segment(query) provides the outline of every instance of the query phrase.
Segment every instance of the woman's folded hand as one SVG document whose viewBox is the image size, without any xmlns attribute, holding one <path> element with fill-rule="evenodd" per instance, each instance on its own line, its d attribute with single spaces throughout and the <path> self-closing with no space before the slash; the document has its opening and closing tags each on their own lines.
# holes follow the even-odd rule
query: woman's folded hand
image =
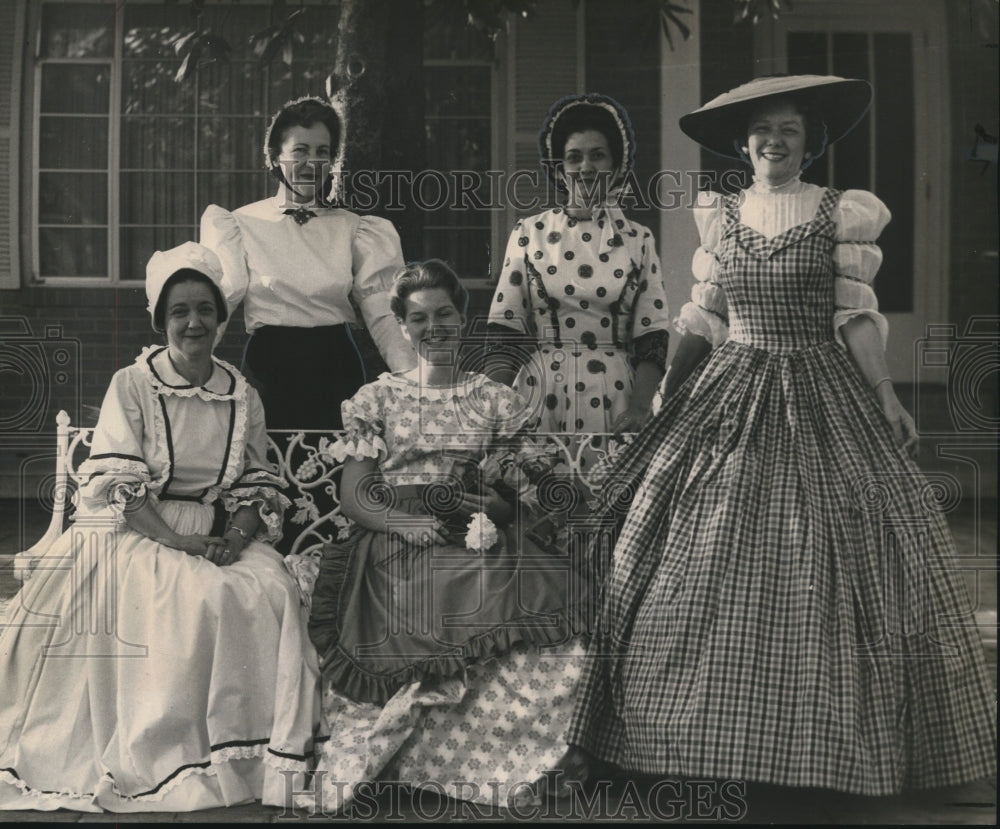
<svg viewBox="0 0 1000 829">
<path fill-rule="evenodd" d="M 179 536 L 174 546 L 193 556 L 200 556 L 220 566 L 224 566 L 238 560 L 238 553 L 232 549 L 227 539 L 215 536 L 193 534 Z"/>
<path fill-rule="evenodd" d="M 463 496 L 457 511 L 467 520 L 475 513 L 482 512 L 486 514 L 495 525 L 500 526 L 508 524 L 514 518 L 514 510 L 513 506 L 501 498 L 495 489 L 488 487 L 483 487 L 483 492 L 477 495 L 467 494 Z"/>
</svg>

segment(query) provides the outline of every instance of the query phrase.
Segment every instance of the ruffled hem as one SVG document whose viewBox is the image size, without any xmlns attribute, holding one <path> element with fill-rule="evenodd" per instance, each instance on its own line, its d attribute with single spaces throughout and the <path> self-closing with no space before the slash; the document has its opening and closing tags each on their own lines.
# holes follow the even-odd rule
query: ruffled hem
<svg viewBox="0 0 1000 829">
<path fill-rule="evenodd" d="M 256 540 L 274 544 L 282 538 L 284 514 L 291 505 L 290 499 L 275 487 L 287 488 L 287 480 L 265 471 L 247 473 L 243 478 L 243 482 L 221 496 L 225 510 L 231 515 L 241 507 L 248 506 L 256 508 L 262 524 L 255 535 Z"/>
<path fill-rule="evenodd" d="M 356 438 L 340 438 L 326 449 L 326 454 L 338 462 L 343 462 L 348 458 L 356 460 L 362 460 L 370 458 L 378 460 L 388 456 L 388 448 L 383 439 L 377 435 L 373 435 L 370 441 L 360 436 Z"/>
<path fill-rule="evenodd" d="M 88 481 L 79 490 L 80 505 L 87 514 L 97 514 L 110 510 L 115 517 L 116 525 L 124 525 L 124 509 L 140 499 L 155 498 L 151 490 L 157 486 L 152 480 L 147 464 L 141 461 L 117 457 L 104 457 L 83 461 L 77 471 L 77 475 Z"/>
<path fill-rule="evenodd" d="M 254 745 L 224 746 L 211 751 L 208 764 L 194 764 L 180 770 L 167 782 L 163 783 L 153 792 L 136 795 L 126 795 L 117 790 L 113 778 L 106 773 L 99 779 L 94 792 L 84 793 L 68 790 L 60 791 L 32 789 L 28 784 L 9 769 L 0 770 L 0 780 L 20 790 L 20 795 L 34 805 L 25 804 L 25 809 L 36 809 L 40 807 L 48 809 L 67 808 L 67 801 L 79 801 L 79 806 L 70 808 L 91 807 L 82 810 L 95 811 L 103 809 L 99 804 L 102 791 L 108 791 L 115 799 L 128 803 L 157 803 L 162 801 L 194 775 L 217 776 L 219 766 L 235 761 L 257 759 L 270 768 L 280 772 L 289 771 L 303 774 L 309 770 L 310 762 L 276 753 L 263 744 Z"/>
<path fill-rule="evenodd" d="M 25 809 L 37 809 L 49 811 L 65 807 L 65 800 L 81 801 L 81 807 L 85 804 L 92 807 L 85 811 L 94 811 L 100 807 L 93 806 L 93 795 L 70 791 L 41 791 L 30 788 L 27 783 L 18 777 L 8 769 L 0 769 L 0 782 L 5 783 L 19 790 L 21 797 L 26 800 Z"/>
<path fill-rule="evenodd" d="M 320 619 L 313 617 L 310 621 L 311 634 L 323 627 L 324 639 L 333 646 L 324 647 L 324 642 L 313 640 L 320 652 L 322 677 L 338 691 L 354 701 L 384 705 L 403 687 L 418 680 L 449 678 L 461 673 L 470 663 L 490 659 L 508 652 L 517 645 L 558 646 L 590 629 L 590 620 L 586 611 L 590 605 L 585 599 L 559 612 L 559 623 L 542 626 L 521 623 L 517 620 L 506 620 L 504 624 L 454 647 L 454 653 L 430 655 L 402 668 L 390 675 L 376 675 L 366 671 L 336 643 L 340 636 L 339 619 L 341 610 L 338 603 L 333 613 Z M 324 570 L 324 591 L 330 596 L 341 596 L 346 582 L 352 572 L 350 552 L 342 550 L 337 556 L 326 556 Z M 358 536 L 354 535 L 348 545 L 357 540 Z"/>
<path fill-rule="evenodd" d="M 384 705 L 402 688 L 415 681 L 450 678 L 460 674 L 471 663 L 483 661 L 503 655 L 518 645 L 533 645 L 540 648 L 563 645 L 586 629 L 583 614 L 578 608 L 566 611 L 560 626 L 517 626 L 517 622 L 507 622 L 505 627 L 493 630 L 465 643 L 457 655 L 434 655 L 406 667 L 389 676 L 378 676 L 366 672 L 338 647 L 330 654 L 322 669 L 324 679 L 341 693 L 355 701 Z"/>
</svg>

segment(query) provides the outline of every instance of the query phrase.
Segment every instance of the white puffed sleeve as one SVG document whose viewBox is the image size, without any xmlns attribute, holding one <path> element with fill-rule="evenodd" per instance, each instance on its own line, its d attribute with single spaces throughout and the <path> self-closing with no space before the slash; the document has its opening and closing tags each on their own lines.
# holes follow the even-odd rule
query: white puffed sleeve
<svg viewBox="0 0 1000 829">
<path fill-rule="evenodd" d="M 404 336 L 389 306 L 389 294 L 394 276 L 404 264 L 399 237 L 391 222 L 380 217 L 367 216 L 360 219 L 352 244 L 352 265 L 354 280 L 352 295 L 359 307 L 373 339 L 388 367 L 394 372 L 403 371 L 416 366 L 416 354 Z"/>
<path fill-rule="evenodd" d="M 885 347 L 888 337 L 888 322 L 878 310 L 878 301 L 871 284 L 882 262 L 882 252 L 875 242 L 892 217 L 885 204 L 870 192 L 859 190 L 847 190 L 842 194 L 833 216 L 836 227 L 836 242 L 833 253 L 835 277 L 835 309 L 833 324 L 836 339 L 844 346 L 840 329 L 848 321 L 859 316 L 867 316 L 874 321 Z"/>
<path fill-rule="evenodd" d="M 143 449 L 144 420 L 143 411 L 133 373 L 124 368 L 114 375 L 103 400 L 97 425 L 94 430 L 90 457 L 79 466 L 78 473 L 83 481 L 80 489 L 81 507 L 84 512 L 95 515 L 104 513 L 119 527 L 125 526 L 125 513 L 140 506 L 149 499 L 155 504 L 157 498 L 152 490 L 153 482 Z"/>
<path fill-rule="evenodd" d="M 246 295 L 249 283 L 249 275 L 242 235 L 238 222 L 231 212 L 215 204 L 207 206 L 201 219 L 200 230 L 201 243 L 215 252 L 219 258 L 223 268 L 223 282 L 222 287 L 230 314 L 238 307 Z"/>
<path fill-rule="evenodd" d="M 274 467 L 267 459 L 267 438 L 263 405 L 255 389 L 247 386 L 247 428 L 243 470 L 227 491 L 222 494 L 222 502 L 227 512 L 231 514 L 243 506 L 250 506 L 256 509 L 261 521 L 255 538 L 274 544 L 281 539 L 284 514 L 291 503 L 282 490 L 287 487 L 287 482 L 276 474 Z"/>
<path fill-rule="evenodd" d="M 692 270 L 695 280 L 691 293 L 691 301 L 683 305 L 674 323 L 681 335 L 690 332 L 703 336 L 715 349 L 728 338 L 728 307 L 725 292 L 720 279 L 721 268 L 717 253 L 725 221 L 721 195 L 713 192 L 700 192 L 694 211 L 694 215 L 701 242 L 692 259 Z"/>
</svg>

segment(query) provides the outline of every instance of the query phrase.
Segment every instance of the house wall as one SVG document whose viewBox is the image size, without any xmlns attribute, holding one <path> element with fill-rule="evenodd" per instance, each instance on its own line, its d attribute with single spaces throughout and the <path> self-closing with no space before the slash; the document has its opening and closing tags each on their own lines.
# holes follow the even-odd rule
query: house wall
<svg viewBox="0 0 1000 829">
<path fill-rule="evenodd" d="M 27 268 L 30 219 L 17 215 L 30 176 L 18 178 L 16 164 L 3 164 L 0 175 L 7 175 L 14 209 L 0 217 L 0 236 L 14 242 L 5 248 L 0 237 L 0 285 L 13 284 L 19 287 L 0 291 L 0 345 L 25 344 L 32 335 L 44 352 L 60 337 L 72 342 L 70 376 L 62 383 L 50 378 L 40 405 L 46 406 L 42 431 L 54 431 L 54 412 L 66 407 L 77 421 L 92 421 L 112 372 L 132 361 L 142 346 L 158 341 L 150 328 L 142 288 L 52 288 L 32 285 Z M 987 2 L 950 5 L 948 24 L 951 113 L 950 273 L 941 276 L 949 280 L 949 321 L 963 332 L 971 320 L 997 313 L 997 168 L 967 161 L 964 154 L 972 145 L 976 122 L 994 136 L 998 133 L 997 5 Z M 658 20 L 646 27 L 654 36 L 639 37 L 613 3 L 586 3 L 582 33 L 572 35 L 585 45 L 583 87 L 618 97 L 631 113 L 638 138 L 640 175 L 647 176 L 664 164 L 659 148 L 666 145 L 658 115 L 662 96 L 670 95 L 666 75 L 661 85 Z M 699 3 L 697 33 L 701 57 L 701 97 L 704 101 L 754 76 L 754 32 L 750 24 L 734 24 L 730 3 Z M 8 151 L 13 146 L 21 170 L 31 170 L 31 136 L 24 128 L 32 123 L 32 95 L 17 92 L 32 80 L 30 49 L 13 11 L 23 3 L 3 5 L 0 33 L 0 75 L 21 82 L 0 84 L 0 137 Z M 0 497 L 17 493 L 17 468 L 27 453 L 24 428 L 2 430 L 16 419 L 33 379 L 4 370 L 0 398 Z M 519 64 L 534 60 L 538 71 L 580 77 L 573 48 L 546 53 L 540 49 L 514 54 Z M 218 355 L 239 365 L 245 335 L 239 311 L 231 322 Z M 470 311 L 484 313 L 488 308 L 492 287 L 474 290 Z M 702 152 L 701 168 L 719 174 L 731 168 L 724 159 Z M 985 414 L 997 417 L 996 382 L 984 384 Z M 511 103 L 543 113 L 551 101 L 522 99 Z M 657 233 L 659 224 L 655 210 L 633 214 Z M 553 66 L 551 54 L 558 53 L 563 64 Z M 547 30 L 547 39 L 560 37 L 558 30 Z M 572 10 L 571 0 L 556 0 Z"/>
<path fill-rule="evenodd" d="M 949 47 L 952 148 L 950 169 L 951 183 L 950 221 L 950 277 L 949 290 L 950 318 L 963 332 L 971 319 L 987 314 L 997 315 L 1000 305 L 1000 285 L 998 281 L 998 208 L 997 165 L 970 161 L 966 156 L 973 146 L 975 124 L 980 124 L 993 136 L 1000 135 L 998 41 L 997 4 L 981 3 L 956 4 L 949 18 Z M 994 377 L 993 398 L 995 403 L 996 382 Z"/>
</svg>

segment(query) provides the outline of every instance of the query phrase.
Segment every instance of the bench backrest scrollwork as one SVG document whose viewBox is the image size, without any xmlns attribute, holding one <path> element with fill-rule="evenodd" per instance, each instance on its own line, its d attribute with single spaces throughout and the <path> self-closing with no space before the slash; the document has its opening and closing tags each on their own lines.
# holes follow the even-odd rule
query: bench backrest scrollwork
<svg viewBox="0 0 1000 829">
<path fill-rule="evenodd" d="M 268 457 L 289 485 L 286 493 L 293 504 L 285 515 L 284 538 L 279 546 L 282 552 L 306 554 L 326 543 L 346 538 L 351 524 L 341 513 L 340 478 L 342 467 L 327 450 L 340 436 L 338 432 L 318 430 L 268 430 Z M 50 525 L 42 539 L 26 552 L 42 554 L 65 529 L 72 510 L 73 498 L 82 481 L 78 471 L 80 465 L 89 455 L 93 431 L 91 427 L 74 426 L 66 412 L 62 411 L 57 416 L 57 448 L 55 501 Z M 558 459 L 559 466 L 581 484 L 584 492 L 594 492 L 588 473 L 595 464 L 615 454 L 620 444 L 603 434 L 573 435 L 547 434 L 537 436 L 536 441 L 546 445 L 546 451 Z"/>
</svg>

